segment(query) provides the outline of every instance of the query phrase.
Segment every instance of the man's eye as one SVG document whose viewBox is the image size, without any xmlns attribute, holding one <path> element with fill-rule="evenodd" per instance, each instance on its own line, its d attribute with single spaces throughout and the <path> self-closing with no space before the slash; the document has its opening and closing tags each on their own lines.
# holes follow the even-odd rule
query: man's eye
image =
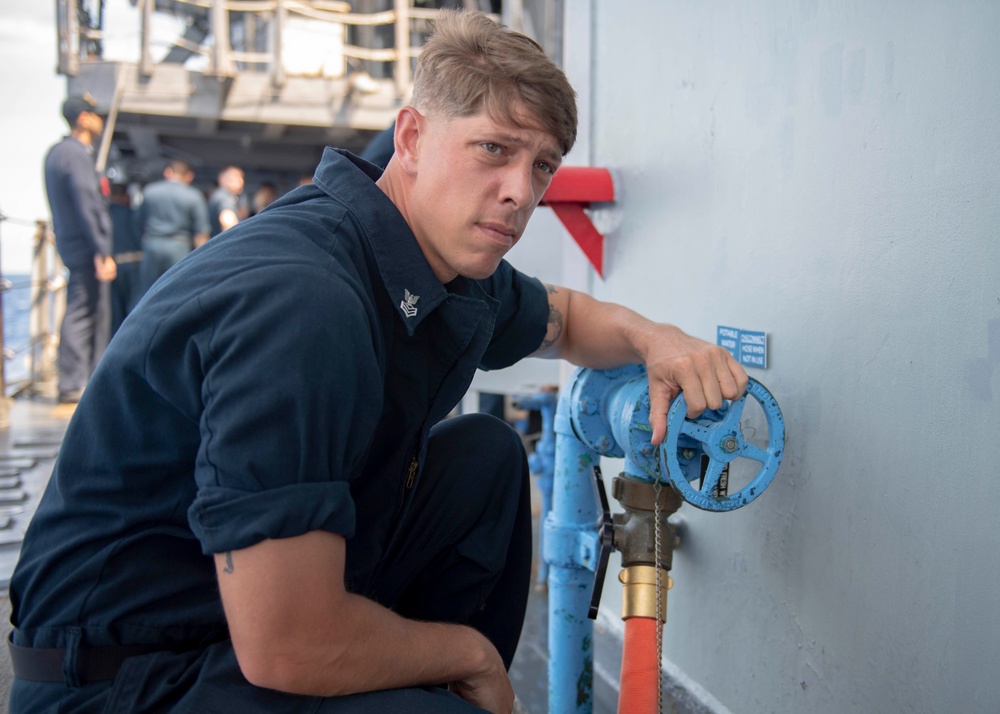
<svg viewBox="0 0 1000 714">
<path fill-rule="evenodd" d="M 490 142 L 486 142 L 481 145 L 490 153 L 495 154 L 500 154 L 502 151 L 502 146 Z"/>
<path fill-rule="evenodd" d="M 540 170 L 549 175 L 555 174 L 556 167 L 551 164 L 547 162 L 540 161 L 535 163 L 535 167 Z"/>
</svg>

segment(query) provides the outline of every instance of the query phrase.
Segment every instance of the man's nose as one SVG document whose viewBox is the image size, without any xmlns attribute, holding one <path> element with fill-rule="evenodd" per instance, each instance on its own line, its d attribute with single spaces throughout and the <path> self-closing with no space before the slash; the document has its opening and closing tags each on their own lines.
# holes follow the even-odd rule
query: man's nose
<svg viewBox="0 0 1000 714">
<path fill-rule="evenodd" d="M 535 193 L 531 165 L 526 166 L 518 162 L 509 166 L 504 178 L 502 189 L 502 202 L 511 201 L 517 209 L 521 209 L 533 205 L 535 198 Z"/>
</svg>

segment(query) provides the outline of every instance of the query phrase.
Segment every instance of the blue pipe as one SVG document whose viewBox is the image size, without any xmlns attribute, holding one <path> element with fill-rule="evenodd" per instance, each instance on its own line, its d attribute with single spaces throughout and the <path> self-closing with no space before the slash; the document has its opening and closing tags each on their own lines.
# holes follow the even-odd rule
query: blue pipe
<svg viewBox="0 0 1000 714">
<path fill-rule="evenodd" d="M 678 447 L 680 437 L 674 435 L 669 458 L 661 458 L 660 449 L 652 446 L 647 372 L 642 365 L 635 365 L 609 370 L 577 369 L 562 391 L 555 414 L 554 427 L 556 438 L 552 511 L 545 520 L 543 556 L 549 566 L 549 707 L 552 714 L 588 714 L 592 711 L 593 629 L 587 614 L 594 585 L 594 572 L 600 553 L 598 531 L 599 509 L 593 482 L 593 468 L 600 456 L 625 457 L 623 476 L 649 483 L 659 478 L 666 483 L 681 480 L 680 490 L 699 474 L 703 453 L 719 463 L 719 470 L 735 456 L 741 443 L 763 467 L 744 491 L 729 500 L 745 505 L 766 487 L 778 466 L 784 443 L 783 421 L 774 398 L 762 385 L 752 380 L 747 392 L 759 401 L 768 420 L 769 444 L 766 450 L 743 443 L 738 421 L 743 408 L 741 399 L 729 417 L 731 405 L 704 412 L 694 426 L 677 425 L 684 420 L 682 396 L 673 403 L 669 418 L 678 433 L 694 434 L 690 446 Z M 702 503 L 688 499 L 706 510 L 725 510 L 740 506 L 706 497 Z M 724 438 L 737 445 L 727 448 Z M 732 421 L 732 428 L 719 429 Z"/>
<path fill-rule="evenodd" d="M 644 369 L 634 375 L 628 371 L 617 381 L 608 387 L 608 410 L 605 416 L 616 443 L 624 453 L 623 475 L 640 481 L 653 482 L 660 468 L 657 449 L 651 444 L 652 428 L 650 421 L 650 406 L 647 375 Z"/>
<path fill-rule="evenodd" d="M 554 391 L 544 391 L 534 395 L 517 398 L 516 403 L 519 408 L 527 410 L 538 410 L 541 415 L 541 434 L 528 458 L 529 469 L 534 476 L 542 498 L 541 518 L 543 523 L 551 511 L 556 442 L 554 428 L 554 421 L 558 394 Z M 536 588 L 543 591 L 548 585 L 548 564 L 544 557 L 544 528 L 540 531 L 538 541 L 539 565 L 536 577 Z"/>
<path fill-rule="evenodd" d="M 600 512 L 593 481 L 593 469 L 601 455 L 626 458 L 626 470 L 644 474 L 650 481 L 659 465 L 650 442 L 648 391 L 645 368 L 638 365 L 612 370 L 577 369 L 561 392 L 554 419 L 555 457 L 552 511 L 545 520 L 543 556 L 549 567 L 549 712 L 591 714 L 593 699 L 593 625 L 587 614 L 594 585 L 594 573 L 599 555 L 598 524 Z"/>
<path fill-rule="evenodd" d="M 580 441 L 574 434 L 570 419 L 570 389 L 564 389 L 560 396 L 554 417 L 555 455 L 552 510 L 545 521 L 543 556 L 549 567 L 549 708 L 551 712 L 589 714 L 592 710 L 593 682 L 593 623 L 587 616 L 599 546 L 597 540 L 598 506 L 593 483 L 593 468 L 599 455 Z"/>
</svg>

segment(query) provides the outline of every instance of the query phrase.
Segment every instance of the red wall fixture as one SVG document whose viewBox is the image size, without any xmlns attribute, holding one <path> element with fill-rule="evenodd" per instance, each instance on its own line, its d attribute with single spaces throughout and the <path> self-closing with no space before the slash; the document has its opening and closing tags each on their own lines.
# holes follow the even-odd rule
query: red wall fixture
<svg viewBox="0 0 1000 714">
<path fill-rule="evenodd" d="M 555 174 L 540 204 L 550 207 L 580 247 L 599 275 L 603 277 L 603 252 L 604 236 L 595 229 L 584 209 L 594 202 L 609 202 L 614 200 L 614 186 L 610 172 L 605 168 L 562 166 Z"/>
</svg>

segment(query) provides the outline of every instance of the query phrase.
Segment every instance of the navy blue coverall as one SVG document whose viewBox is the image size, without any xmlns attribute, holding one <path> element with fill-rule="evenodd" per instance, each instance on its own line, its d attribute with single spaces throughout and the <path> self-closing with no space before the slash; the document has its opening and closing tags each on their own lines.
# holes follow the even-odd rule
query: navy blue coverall
<svg viewBox="0 0 1000 714">
<path fill-rule="evenodd" d="M 502 421 L 481 413 L 444 419 L 464 394 L 477 368 L 503 368 L 535 351 L 544 337 L 549 306 L 543 285 L 504 262 L 490 279 L 438 282 L 401 214 L 375 184 L 378 168 L 328 148 L 311 185 L 299 188 L 193 253 L 159 281 L 120 328 L 69 426 L 54 473 L 28 531 L 10 589 L 15 645 L 56 652 L 56 676 L 15 677 L 10 712 L 418 712 L 475 711 L 474 707 L 438 687 L 403 689 L 322 700 L 254 688 L 241 675 L 227 634 L 212 555 L 324 529 L 346 537 L 346 586 L 409 617 L 470 624 L 489 636 L 509 667 L 519 636 L 527 597 L 531 552 L 527 464 L 519 436 Z M 145 644 L 160 651 L 127 658 L 113 679 L 95 678 L 89 665 L 98 646 Z"/>
<path fill-rule="evenodd" d="M 62 323 L 57 363 L 60 394 L 69 395 L 84 389 L 108 343 L 111 327 L 110 283 L 97 281 L 94 257 L 112 255 L 112 229 L 107 204 L 101 193 L 92 150 L 72 136 L 68 136 L 49 150 L 44 163 L 45 184 L 52 217 L 57 249 L 69 273 L 66 297 L 66 312 Z"/>
<path fill-rule="evenodd" d="M 141 292 L 137 299 L 162 275 L 194 249 L 194 238 L 199 234 L 209 235 L 211 230 L 207 203 L 201 191 L 180 181 L 165 179 L 151 184 L 145 188 L 143 203 L 139 210 L 139 222 L 142 232 Z"/>
</svg>

